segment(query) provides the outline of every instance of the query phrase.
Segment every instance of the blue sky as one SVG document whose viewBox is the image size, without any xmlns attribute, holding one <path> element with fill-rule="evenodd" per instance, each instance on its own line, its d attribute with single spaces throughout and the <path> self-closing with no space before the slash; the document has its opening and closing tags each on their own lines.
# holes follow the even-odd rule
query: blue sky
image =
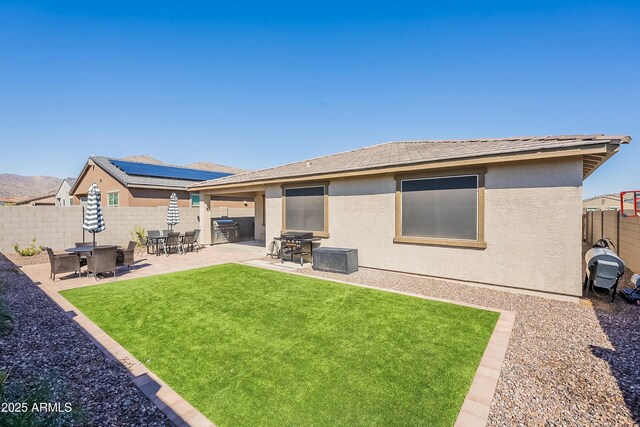
<svg viewBox="0 0 640 427">
<path fill-rule="evenodd" d="M 392 140 L 491 137 L 585 133 L 629 134 L 637 138 L 585 182 L 585 196 L 640 187 L 640 2 L 593 1 L 477 2 L 318 2 L 313 6 L 298 2 L 143 2 L 92 2 L 58 1 L 37 3 L 0 2 L 0 172 L 32 175 L 75 176 L 90 154 L 119 157 L 131 154 L 149 154 L 168 163 L 183 164 L 203 160 L 255 169 Z"/>
</svg>

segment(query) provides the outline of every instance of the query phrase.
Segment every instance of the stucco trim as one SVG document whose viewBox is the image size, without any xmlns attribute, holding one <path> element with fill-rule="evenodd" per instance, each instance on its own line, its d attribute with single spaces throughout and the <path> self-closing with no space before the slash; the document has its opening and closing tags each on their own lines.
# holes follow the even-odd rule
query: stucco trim
<svg viewBox="0 0 640 427">
<path fill-rule="evenodd" d="M 396 184 L 395 201 L 395 234 L 393 242 L 403 244 L 416 244 L 440 246 L 463 247 L 479 249 L 484 249 L 488 246 L 485 240 L 485 176 L 487 172 L 486 167 L 471 169 L 451 169 L 430 171 L 426 171 L 421 173 L 401 174 L 395 175 Z M 402 181 L 408 179 L 433 178 L 442 177 L 459 176 L 462 175 L 478 175 L 477 237 L 477 240 L 465 240 L 427 237 L 402 236 Z"/>
</svg>

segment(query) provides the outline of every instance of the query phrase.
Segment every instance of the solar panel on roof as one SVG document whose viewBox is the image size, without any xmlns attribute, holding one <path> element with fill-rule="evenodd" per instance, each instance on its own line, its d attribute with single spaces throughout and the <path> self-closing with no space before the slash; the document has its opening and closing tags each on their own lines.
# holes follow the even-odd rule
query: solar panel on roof
<svg viewBox="0 0 640 427">
<path fill-rule="evenodd" d="M 112 164 L 127 174 L 131 175 L 153 177 L 167 178 L 194 181 L 202 181 L 214 179 L 231 175 L 227 173 L 201 170 L 159 165 L 141 163 L 118 160 L 109 160 Z"/>
</svg>

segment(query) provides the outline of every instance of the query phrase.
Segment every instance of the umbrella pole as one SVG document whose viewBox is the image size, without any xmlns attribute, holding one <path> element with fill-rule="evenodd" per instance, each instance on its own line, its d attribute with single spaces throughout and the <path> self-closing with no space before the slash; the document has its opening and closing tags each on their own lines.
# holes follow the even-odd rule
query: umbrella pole
<svg viewBox="0 0 640 427">
<path fill-rule="evenodd" d="M 95 248 L 96 244 L 96 239 L 95 234 L 97 233 L 92 233 L 93 235 L 93 245 Z"/>
</svg>

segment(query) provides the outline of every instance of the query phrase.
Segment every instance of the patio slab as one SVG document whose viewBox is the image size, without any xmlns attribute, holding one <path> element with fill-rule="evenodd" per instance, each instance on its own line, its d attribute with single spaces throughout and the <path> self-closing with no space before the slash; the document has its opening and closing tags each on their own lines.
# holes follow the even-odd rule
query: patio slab
<svg viewBox="0 0 640 427">
<path fill-rule="evenodd" d="M 116 278 L 108 275 L 97 280 L 93 277 L 82 276 L 78 277 L 73 274 L 58 274 L 54 283 L 50 278 L 50 264 L 25 265 L 19 268 L 37 284 L 55 291 L 61 291 L 78 287 L 87 286 L 174 272 L 233 262 L 244 262 L 258 258 L 263 258 L 266 253 L 264 242 L 254 241 L 247 242 L 231 243 L 204 247 L 198 252 L 189 252 L 183 255 L 175 254 L 158 256 L 144 252 L 135 254 L 135 266 L 130 269 L 126 266 L 119 266 Z"/>
</svg>

